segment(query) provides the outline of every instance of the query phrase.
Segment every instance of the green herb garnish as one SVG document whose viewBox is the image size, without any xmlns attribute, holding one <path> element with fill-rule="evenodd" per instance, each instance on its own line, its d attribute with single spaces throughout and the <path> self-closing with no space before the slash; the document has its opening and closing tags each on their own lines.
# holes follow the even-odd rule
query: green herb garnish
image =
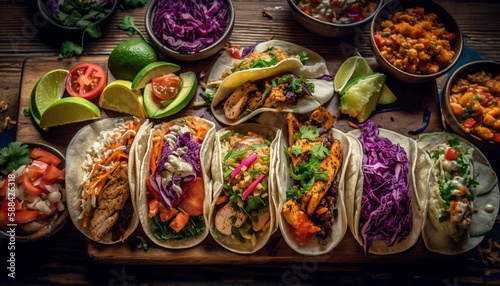
<svg viewBox="0 0 500 286">
<path fill-rule="evenodd" d="M 8 146 L 0 149 L 0 168 L 3 168 L 4 173 L 7 173 L 13 170 L 17 170 L 20 166 L 29 164 L 30 160 L 29 155 L 31 151 L 27 145 L 22 144 L 19 142 L 11 142 Z"/>
</svg>

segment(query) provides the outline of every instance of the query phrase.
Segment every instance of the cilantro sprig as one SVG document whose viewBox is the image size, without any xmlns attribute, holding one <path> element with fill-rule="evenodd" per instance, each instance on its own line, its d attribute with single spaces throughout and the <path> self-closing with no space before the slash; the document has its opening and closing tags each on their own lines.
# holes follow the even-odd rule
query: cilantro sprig
<svg viewBox="0 0 500 286">
<path fill-rule="evenodd" d="M 10 172 L 10 171 L 18 169 L 20 166 L 29 164 L 30 160 L 29 155 L 31 151 L 27 145 L 22 144 L 19 142 L 11 142 L 8 146 L 0 149 L 0 170 L 6 173 Z"/>
<path fill-rule="evenodd" d="M 316 139 L 319 135 L 319 133 L 316 126 L 310 126 L 302 125 L 299 129 L 299 133 L 297 133 L 294 135 L 294 139 L 296 140 L 301 139 L 307 139 L 312 141 L 316 141 Z"/>
<path fill-rule="evenodd" d="M 122 20 L 118 26 L 118 29 L 125 31 L 126 34 L 131 37 L 133 36 L 137 33 L 138 34 L 142 37 L 144 41 L 149 42 L 145 37 L 139 30 L 135 25 L 135 18 L 131 16 L 127 15 L 125 15 Z"/>
</svg>

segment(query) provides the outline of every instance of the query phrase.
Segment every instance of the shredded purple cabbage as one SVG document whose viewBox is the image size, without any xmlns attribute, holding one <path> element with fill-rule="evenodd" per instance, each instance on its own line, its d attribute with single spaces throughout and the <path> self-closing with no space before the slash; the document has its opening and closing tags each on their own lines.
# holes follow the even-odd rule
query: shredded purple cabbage
<svg viewBox="0 0 500 286">
<path fill-rule="evenodd" d="M 173 207 L 172 202 L 180 197 L 179 193 L 175 192 L 172 185 L 174 184 L 180 187 L 181 182 L 183 178 L 177 175 L 173 176 L 171 181 L 164 187 L 162 183 L 161 171 L 165 170 L 164 166 L 168 161 L 168 156 L 170 155 L 179 148 L 187 147 L 187 152 L 181 157 L 194 168 L 194 175 L 184 178 L 185 181 L 195 180 L 197 177 L 202 175 L 201 170 L 201 166 L 199 154 L 202 143 L 202 140 L 198 138 L 196 141 L 192 141 L 192 135 L 190 132 L 186 132 L 178 137 L 175 148 L 171 149 L 167 142 L 165 142 L 161 156 L 158 162 L 154 173 L 150 180 L 151 185 L 161 196 L 163 203 L 169 207 Z"/>
<path fill-rule="evenodd" d="M 188 54 L 197 52 L 211 45 L 221 38 L 229 24 L 228 8 L 223 1 L 193 0 L 189 1 L 183 0 L 179 1 L 173 0 L 159 0 L 156 12 L 153 17 L 153 31 L 163 45 L 171 49 L 179 52 Z"/>
<path fill-rule="evenodd" d="M 363 163 L 362 168 L 364 176 L 364 183 L 361 207 L 360 226 L 360 231 L 364 241 L 363 249 L 366 253 L 374 241 L 384 240 L 389 247 L 393 245 L 397 239 L 401 241 L 409 235 L 412 227 L 412 218 L 411 195 L 407 176 L 409 165 L 406 151 L 398 144 L 394 144 L 387 138 L 379 137 L 379 125 L 375 125 L 373 121 L 369 120 L 359 126 L 364 132 L 359 138 L 363 146 Z"/>
<path fill-rule="evenodd" d="M 326 74 L 318 78 L 317 79 L 329 81 L 333 81 L 334 79 L 334 77 L 335 76 Z"/>
</svg>

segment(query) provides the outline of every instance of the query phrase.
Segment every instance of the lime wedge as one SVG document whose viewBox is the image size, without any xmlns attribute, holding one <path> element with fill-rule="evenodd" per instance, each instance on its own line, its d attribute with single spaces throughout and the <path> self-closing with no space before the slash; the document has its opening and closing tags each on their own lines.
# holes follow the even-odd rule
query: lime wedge
<svg viewBox="0 0 500 286">
<path fill-rule="evenodd" d="M 77 122 L 100 118 L 100 112 L 97 106 L 85 99 L 77 97 L 67 97 L 59 100 L 50 105 L 41 116 L 40 123 L 40 127 L 44 128 L 67 124 Z"/>
<path fill-rule="evenodd" d="M 37 82 L 32 90 L 30 97 L 29 108 L 31 115 L 33 119 L 37 125 L 40 125 L 40 115 L 38 110 L 36 106 L 36 98 L 35 96 L 37 88 L 40 82 L 40 80 L 37 81 L 39 82 Z"/>
<path fill-rule="evenodd" d="M 122 80 L 118 80 L 109 84 L 103 91 L 100 97 L 99 102 L 99 107 L 129 114 L 143 118 L 147 118 L 147 114 L 144 108 L 142 93 L 138 90 L 131 90 L 132 83 L 129 81 Z"/>
<path fill-rule="evenodd" d="M 384 74 L 378 73 L 371 73 L 353 79 L 344 87 L 340 94 L 340 106 L 339 108 L 341 113 L 346 114 L 352 117 L 357 117 L 359 114 L 359 120 L 366 120 L 373 110 L 376 104 L 386 77 Z"/>
<path fill-rule="evenodd" d="M 56 69 L 58 70 L 53 70 L 44 75 L 39 81 L 36 88 L 35 93 L 35 104 L 39 114 L 42 115 L 49 106 L 58 100 L 62 98 L 65 90 L 65 80 L 69 73 L 69 71 L 61 69 Z"/>
<path fill-rule="evenodd" d="M 359 56 L 354 56 L 347 59 L 340 67 L 335 76 L 334 81 L 334 87 L 336 91 L 340 92 L 351 79 L 355 78 L 373 71 L 371 69 L 364 58 Z"/>
<path fill-rule="evenodd" d="M 396 101 L 397 99 L 393 92 L 384 84 L 380 95 L 378 100 L 377 104 L 390 104 Z"/>
<path fill-rule="evenodd" d="M 154 78 L 159 77 L 163 75 L 173 73 L 181 69 L 179 66 L 175 64 L 166 62 L 154 62 L 144 67 L 135 77 L 132 83 L 131 89 L 136 90 L 142 88 Z"/>
</svg>

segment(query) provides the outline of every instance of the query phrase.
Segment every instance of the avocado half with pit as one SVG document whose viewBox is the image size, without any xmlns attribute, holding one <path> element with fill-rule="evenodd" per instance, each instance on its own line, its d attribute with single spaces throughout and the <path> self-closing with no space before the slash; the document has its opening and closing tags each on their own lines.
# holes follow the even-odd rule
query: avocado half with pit
<svg viewBox="0 0 500 286">
<path fill-rule="evenodd" d="M 181 85 L 179 90 L 176 96 L 171 100 L 161 100 L 153 94 L 152 89 L 150 83 L 145 86 L 144 91 L 144 105 L 147 113 L 150 118 L 161 118 L 172 115 L 178 112 L 188 105 L 188 104 L 193 97 L 195 93 L 197 87 L 198 81 L 196 75 L 192 72 L 186 72 L 179 75 L 181 79 Z"/>
</svg>

